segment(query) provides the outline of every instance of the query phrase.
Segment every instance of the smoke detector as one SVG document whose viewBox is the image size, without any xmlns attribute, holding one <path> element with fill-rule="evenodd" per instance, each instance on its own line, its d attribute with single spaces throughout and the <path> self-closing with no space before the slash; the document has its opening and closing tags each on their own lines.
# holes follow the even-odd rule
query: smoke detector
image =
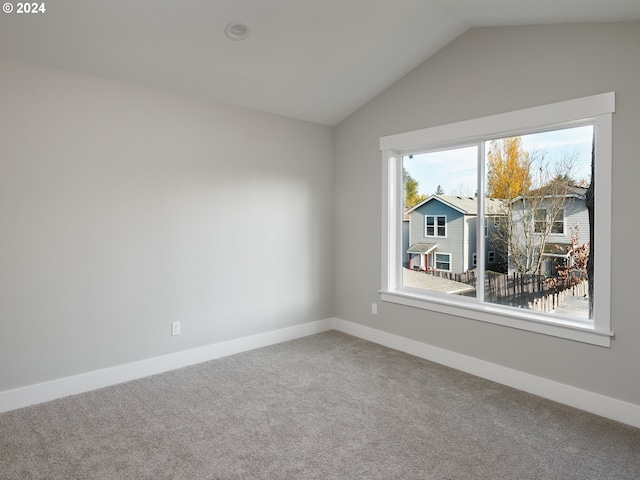
<svg viewBox="0 0 640 480">
<path fill-rule="evenodd" d="M 247 25 L 243 23 L 239 22 L 230 22 L 225 28 L 225 34 L 230 40 L 239 41 L 245 39 L 249 34 L 249 29 Z"/>
</svg>

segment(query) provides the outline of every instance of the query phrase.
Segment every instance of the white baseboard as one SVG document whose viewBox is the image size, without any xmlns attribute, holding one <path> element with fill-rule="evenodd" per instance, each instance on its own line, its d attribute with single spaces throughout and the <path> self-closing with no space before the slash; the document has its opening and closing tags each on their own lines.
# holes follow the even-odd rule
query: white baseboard
<svg viewBox="0 0 640 480">
<path fill-rule="evenodd" d="M 232 340 L 121 365 L 45 382 L 11 390 L 0 392 L 0 413 L 64 397 L 89 391 L 207 361 L 299 338 L 333 329 L 334 319 L 325 319 Z"/>
<path fill-rule="evenodd" d="M 0 413 L 116 384 L 255 349 L 334 329 L 381 345 L 401 351 L 524 391 L 636 427 L 640 429 L 640 406 L 529 374 L 375 329 L 336 318 L 321 320 L 166 355 L 6 391 L 0 393 Z"/>
<path fill-rule="evenodd" d="M 333 323 L 334 329 L 372 342 L 447 366 L 505 385 L 524 391 L 607 418 L 640 428 L 640 406 L 526 373 L 416 341 L 358 324 L 334 318 Z"/>
</svg>

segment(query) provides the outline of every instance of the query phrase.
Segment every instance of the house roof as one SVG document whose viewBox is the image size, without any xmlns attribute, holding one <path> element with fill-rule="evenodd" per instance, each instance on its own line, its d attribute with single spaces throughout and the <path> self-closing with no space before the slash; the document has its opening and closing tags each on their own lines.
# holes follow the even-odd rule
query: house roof
<svg viewBox="0 0 640 480">
<path fill-rule="evenodd" d="M 587 189 L 588 188 L 584 188 L 575 186 L 569 186 L 568 189 L 569 192 L 573 194 L 582 195 L 586 195 Z"/>
<path fill-rule="evenodd" d="M 556 195 L 550 194 L 544 195 L 544 198 L 558 197 L 561 196 L 567 198 L 572 198 L 585 199 L 587 190 L 587 188 L 585 188 L 574 186 L 566 186 L 566 192 L 560 195 Z M 531 195 L 521 195 L 517 197 L 512 200 L 513 203 L 520 201 L 524 197 L 530 197 L 541 194 L 541 189 L 536 189 L 531 191 Z"/>
<path fill-rule="evenodd" d="M 477 197 L 471 197 L 447 195 L 431 195 L 426 199 L 405 212 L 405 214 L 408 214 L 428 203 L 432 201 L 437 201 L 450 207 L 466 215 L 477 215 L 478 211 L 477 206 Z M 495 213 L 501 208 L 503 200 L 491 198 L 485 198 L 485 213 Z"/>
<path fill-rule="evenodd" d="M 573 196 L 583 197 L 586 195 L 587 189 L 588 188 L 585 188 L 574 186 L 567 185 L 567 186 L 562 187 L 566 189 L 566 192 L 561 195 L 568 197 Z M 538 193 L 542 189 L 536 189 L 538 190 L 533 190 L 533 193 Z"/>
<path fill-rule="evenodd" d="M 422 254 L 430 253 L 433 250 L 437 247 L 437 244 L 420 243 L 416 243 L 412 245 L 407 249 L 407 253 Z"/>
</svg>

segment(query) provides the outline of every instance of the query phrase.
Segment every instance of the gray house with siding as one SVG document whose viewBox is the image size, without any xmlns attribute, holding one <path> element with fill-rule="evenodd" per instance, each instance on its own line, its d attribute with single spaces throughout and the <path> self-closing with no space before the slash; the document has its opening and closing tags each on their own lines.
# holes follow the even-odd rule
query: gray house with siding
<svg viewBox="0 0 640 480">
<path fill-rule="evenodd" d="M 577 232 L 580 246 L 590 241 L 590 228 L 588 212 L 586 205 L 586 189 L 579 187 L 567 187 L 567 193 L 562 195 L 550 196 L 548 201 L 553 202 L 559 197 L 563 197 L 562 208 L 553 220 L 545 209 L 545 202 L 542 202 L 529 218 L 533 218 L 536 223 L 552 222 L 551 230 L 547 236 L 542 252 L 543 257 L 540 272 L 545 275 L 554 275 L 558 265 L 565 264 L 569 258 L 569 252 L 572 241 L 571 235 L 573 231 Z M 520 198 L 514 201 L 524 204 Z M 522 213 L 519 218 L 527 218 Z M 538 231 L 537 224 L 534 231 Z M 509 270 L 514 270 L 510 265 Z"/>
<path fill-rule="evenodd" d="M 477 198 L 446 195 L 433 195 L 405 212 L 409 219 L 409 246 L 406 252 L 409 256 L 409 268 L 423 270 L 440 270 L 461 273 L 476 267 L 477 243 Z M 491 220 L 495 217 L 488 216 L 484 226 L 485 242 L 485 261 L 488 268 L 503 261 L 506 255 L 499 251 L 492 241 L 492 231 L 498 228 L 498 222 Z M 500 210 L 501 200 L 487 198 L 486 203 L 486 212 L 496 212 Z"/>
</svg>

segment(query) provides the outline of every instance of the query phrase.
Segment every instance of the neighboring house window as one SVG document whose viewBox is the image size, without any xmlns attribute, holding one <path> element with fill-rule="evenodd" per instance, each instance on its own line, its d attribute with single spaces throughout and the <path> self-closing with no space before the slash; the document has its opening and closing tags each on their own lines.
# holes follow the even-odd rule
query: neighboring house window
<svg viewBox="0 0 640 480">
<path fill-rule="evenodd" d="M 547 213 L 546 209 L 539 208 L 535 210 L 534 214 L 535 230 L 536 233 L 541 233 L 545 231 L 547 222 Z"/>
<path fill-rule="evenodd" d="M 611 254 L 611 181 L 612 117 L 615 107 L 615 93 L 602 94 L 383 137 L 379 140 L 384 162 L 383 178 L 384 192 L 382 280 L 381 300 L 603 346 L 610 346 Z M 589 239 L 592 234 L 597 241 L 591 247 L 595 271 L 587 276 L 589 299 L 578 295 L 579 310 L 548 308 L 545 304 L 556 305 L 554 298 L 544 299 L 545 305 L 534 301 L 547 287 L 538 283 L 529 290 L 513 291 L 544 280 L 539 275 L 542 262 L 555 245 L 545 234 L 567 234 L 570 224 L 562 207 L 558 213 L 548 207 L 557 199 L 564 201 L 570 197 L 573 205 L 586 209 L 586 199 L 593 198 L 594 225 L 580 223 L 580 237 Z M 438 185 L 457 199 L 449 207 L 474 216 L 483 228 L 473 228 L 472 223 L 461 223 L 460 229 L 446 223 L 446 218 L 438 215 L 425 215 L 424 233 L 428 238 L 425 248 L 446 248 L 451 254 L 434 253 L 431 260 L 437 270 L 451 271 L 451 276 L 434 276 L 434 282 L 412 285 L 402 267 L 402 250 L 403 172 L 404 168 L 427 191 L 435 191 Z M 588 151 L 580 154 L 578 171 L 564 171 L 554 177 L 543 177 L 545 160 L 549 171 L 561 163 L 559 141 L 569 149 L 576 146 Z M 475 250 L 474 271 L 455 271 L 469 249 Z M 557 185 L 571 186 L 571 193 L 557 193 Z M 515 150 L 519 156 L 516 163 L 507 161 Z M 488 228 L 487 217 L 493 217 L 495 228 Z M 543 145 L 551 151 L 536 150 L 535 145 Z M 591 184 L 597 185 L 597 194 L 592 196 Z M 423 235 L 419 227 L 414 234 Z M 591 143 L 595 149 L 592 161 Z"/>
<path fill-rule="evenodd" d="M 535 231 L 537 233 L 541 233 L 546 231 L 548 225 L 550 213 L 549 214 L 545 208 L 537 208 L 534 213 Z M 554 234 L 564 234 L 564 208 L 557 211 L 550 227 L 549 233 Z"/>
<path fill-rule="evenodd" d="M 446 237 L 446 216 L 441 216 L 425 215 L 425 236 L 440 237 Z"/>
<path fill-rule="evenodd" d="M 477 254 L 475 253 L 473 253 L 473 257 L 472 262 L 474 267 L 478 266 L 477 265 Z"/>
<path fill-rule="evenodd" d="M 564 234 L 564 208 L 556 213 L 555 217 L 553 220 L 551 228 L 551 233 L 554 234 Z"/>
<path fill-rule="evenodd" d="M 435 253 L 435 268 L 438 270 L 451 271 L 451 254 L 447 253 Z"/>
</svg>

